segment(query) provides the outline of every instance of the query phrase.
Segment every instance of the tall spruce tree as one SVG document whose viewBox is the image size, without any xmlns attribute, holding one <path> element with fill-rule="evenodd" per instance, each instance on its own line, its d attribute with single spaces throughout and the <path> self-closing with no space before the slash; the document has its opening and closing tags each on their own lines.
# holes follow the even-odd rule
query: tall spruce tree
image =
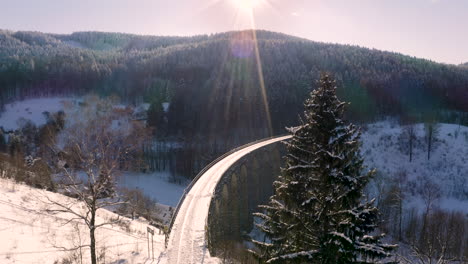
<svg viewBox="0 0 468 264">
<path fill-rule="evenodd" d="M 354 125 L 345 123 L 342 119 L 345 104 L 337 98 L 335 82 L 329 75 L 322 74 L 318 87 L 305 102 L 305 113 L 300 126 L 288 129 L 293 137 L 287 144 L 286 166 L 282 170 L 278 180 L 274 182 L 275 194 L 271 197 L 268 205 L 261 206 L 264 212 L 254 214 L 264 220 L 258 227 L 267 235 L 265 241 L 254 241 L 260 250 L 254 253 L 265 263 L 318 263 L 322 264 L 353 263 L 376 263 L 380 260 L 390 256 L 390 252 L 394 246 L 384 244 L 380 241 L 383 235 L 371 235 L 376 227 L 378 212 L 372 201 L 364 201 L 363 190 L 375 171 L 363 172 L 363 161 L 359 153 L 360 133 Z"/>
</svg>

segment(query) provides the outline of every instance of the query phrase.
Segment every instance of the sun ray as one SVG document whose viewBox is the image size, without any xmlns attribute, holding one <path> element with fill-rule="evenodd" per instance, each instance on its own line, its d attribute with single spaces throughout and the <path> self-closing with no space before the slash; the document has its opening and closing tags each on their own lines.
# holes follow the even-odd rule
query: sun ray
<svg viewBox="0 0 468 264">
<path fill-rule="evenodd" d="M 216 104 L 215 100 L 221 96 L 227 96 L 224 112 L 224 120 L 229 119 L 230 112 L 234 110 L 231 102 L 234 91 L 239 84 L 246 81 L 240 79 L 247 66 L 241 66 L 242 61 L 251 57 L 252 63 L 251 73 L 258 75 L 255 81 L 257 84 L 251 88 L 256 86 L 258 90 L 256 91 L 260 96 L 261 110 L 259 109 L 263 114 L 268 137 L 273 134 L 272 124 L 267 93 L 263 72 L 262 60 L 260 54 L 257 36 L 255 18 L 255 11 L 265 8 L 274 8 L 270 1 L 272 0 L 209 0 L 208 5 L 205 9 L 210 7 L 210 5 L 217 5 L 222 3 L 231 5 L 233 17 L 233 25 L 236 30 L 245 30 L 229 36 L 229 41 L 231 46 L 223 57 L 219 70 L 218 75 L 214 80 L 214 85 L 215 89 L 212 91 L 210 104 Z M 226 75 L 230 76 L 226 84 L 221 81 Z M 227 90 L 223 91 L 215 88 L 217 87 L 226 86 Z M 245 87 L 249 87 L 249 83 L 244 83 Z"/>
<path fill-rule="evenodd" d="M 271 118 L 266 90 L 263 73 L 262 63 L 261 60 L 258 45 L 258 41 L 257 37 L 254 17 L 253 13 L 253 9 L 250 14 L 251 16 L 251 22 L 254 41 L 254 50 L 257 67 L 257 72 L 259 77 L 259 81 L 263 103 L 267 120 L 269 137 L 270 136 L 274 133 L 273 132 Z"/>
</svg>

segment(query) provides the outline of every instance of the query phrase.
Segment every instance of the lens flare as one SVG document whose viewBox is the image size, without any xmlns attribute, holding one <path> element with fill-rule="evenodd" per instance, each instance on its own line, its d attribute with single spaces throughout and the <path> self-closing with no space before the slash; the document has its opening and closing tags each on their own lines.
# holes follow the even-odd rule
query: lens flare
<svg viewBox="0 0 468 264">
<path fill-rule="evenodd" d="M 254 50 L 254 46 L 255 44 L 253 38 L 249 37 L 244 37 L 248 34 L 244 34 L 240 33 L 238 37 L 232 37 L 230 40 L 231 51 L 234 56 L 241 58 L 245 58 L 249 57 L 253 54 Z"/>
<path fill-rule="evenodd" d="M 229 36 L 228 42 L 230 46 L 222 59 L 213 82 L 215 89 L 211 92 L 209 106 L 215 109 L 221 97 L 224 104 L 224 120 L 238 120 L 242 113 L 240 112 L 256 111 L 251 113 L 251 121 L 247 121 L 249 128 L 245 129 L 245 133 L 257 133 L 259 122 L 263 123 L 262 129 L 270 137 L 273 133 L 272 123 L 269 106 L 266 83 L 264 79 L 261 55 L 257 35 L 255 19 L 255 14 L 263 9 L 274 9 L 273 0 L 207 0 L 208 7 L 217 4 L 224 3 L 229 5 L 234 17 L 233 29 L 241 30 L 237 32 L 232 32 Z M 210 126 L 209 130 L 218 133 L 220 128 Z M 263 118 L 261 121 L 254 119 L 260 116 Z M 258 76 L 251 76 L 253 74 Z"/>
</svg>

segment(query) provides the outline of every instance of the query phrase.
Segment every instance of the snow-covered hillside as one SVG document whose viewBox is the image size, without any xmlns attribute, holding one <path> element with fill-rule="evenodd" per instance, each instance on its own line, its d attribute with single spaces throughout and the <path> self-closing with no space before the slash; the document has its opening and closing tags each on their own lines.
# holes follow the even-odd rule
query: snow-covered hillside
<svg viewBox="0 0 468 264">
<path fill-rule="evenodd" d="M 408 142 L 402 136 L 403 127 L 389 121 L 367 125 L 362 134 L 362 154 L 368 167 L 377 169 L 378 173 L 374 182 L 374 188 L 377 181 L 382 181 L 387 185 L 395 181 L 398 177 L 403 177 L 403 183 L 407 196 L 408 207 L 414 206 L 418 207 L 423 204 L 420 194 L 424 183 L 431 182 L 437 185 L 440 189 L 441 197 L 438 201 L 438 206 L 442 209 L 463 211 L 468 213 L 468 127 L 451 124 L 439 124 L 430 159 L 427 158 L 427 145 L 425 135 L 424 124 L 415 124 L 415 136 L 412 162 L 409 161 L 408 148 Z"/>
<path fill-rule="evenodd" d="M 80 249 L 69 250 L 89 243 L 89 235 L 85 225 L 77 220 L 72 220 L 72 216 L 64 213 L 52 214 L 49 210 L 53 208 L 50 204 L 49 200 L 64 202 L 72 199 L 59 194 L 32 188 L 21 184 L 15 183 L 10 180 L 0 178 L 0 263 L 36 263 L 44 264 L 57 262 L 61 264 L 63 259 L 70 258 L 79 260 L 75 263 L 80 263 Z M 97 251 L 102 263 L 151 263 L 147 256 L 147 240 L 146 235 L 147 222 L 140 220 L 125 220 L 125 224 L 104 227 L 97 229 Z M 154 238 L 154 253 L 156 260 L 164 249 L 164 235 L 160 235 L 156 228 Z M 102 209 L 98 214 L 98 223 L 106 219 L 117 217 L 114 213 Z M 89 263 L 89 248 L 82 247 L 83 263 Z"/>
<path fill-rule="evenodd" d="M 4 130 L 13 130 L 18 129 L 21 125 L 22 120 L 29 120 L 33 122 L 36 126 L 44 125 L 47 121 L 43 112 L 47 112 L 52 113 L 60 111 L 64 111 L 64 103 L 71 100 L 70 98 L 38 98 L 36 99 L 30 99 L 16 102 L 5 105 L 5 110 L 0 113 L 0 127 L 3 127 Z"/>
<path fill-rule="evenodd" d="M 51 97 L 49 98 L 36 98 L 20 101 L 16 101 L 12 103 L 6 104 L 3 112 L 0 112 L 0 125 L 5 131 L 9 131 L 19 129 L 25 121 L 29 120 L 37 126 L 45 125 L 47 121 L 44 112 L 55 113 L 63 110 L 67 116 L 67 122 L 72 123 L 78 119 L 82 118 L 83 113 L 80 104 L 83 103 L 84 98 L 76 97 Z M 143 103 L 136 107 L 132 107 L 134 117 L 142 119 L 146 118 L 146 112 L 149 108 L 149 104 Z M 115 104 L 113 108 L 125 109 L 128 105 Z"/>
</svg>

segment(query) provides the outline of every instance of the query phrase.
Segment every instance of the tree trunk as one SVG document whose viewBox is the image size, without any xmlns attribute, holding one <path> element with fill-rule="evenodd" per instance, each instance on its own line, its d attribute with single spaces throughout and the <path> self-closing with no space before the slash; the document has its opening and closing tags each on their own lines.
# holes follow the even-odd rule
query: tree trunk
<svg viewBox="0 0 468 264">
<path fill-rule="evenodd" d="M 400 186 L 399 193 L 399 241 L 402 241 L 402 216 L 403 212 L 402 207 L 402 191 Z"/>
<path fill-rule="evenodd" d="M 412 162 L 412 140 L 410 140 L 409 149 L 409 161 Z"/>
<path fill-rule="evenodd" d="M 413 146 L 414 132 L 412 127 L 411 126 L 409 133 L 409 161 L 412 162 Z"/>
<path fill-rule="evenodd" d="M 93 264 L 97 264 L 96 249 L 95 230 L 95 217 L 96 211 L 93 209 L 91 213 L 90 228 L 90 245 L 91 263 Z"/>
<path fill-rule="evenodd" d="M 428 129 L 429 129 L 428 138 L 428 161 L 430 158 L 431 149 L 432 141 L 433 128 L 431 124 Z"/>
</svg>

